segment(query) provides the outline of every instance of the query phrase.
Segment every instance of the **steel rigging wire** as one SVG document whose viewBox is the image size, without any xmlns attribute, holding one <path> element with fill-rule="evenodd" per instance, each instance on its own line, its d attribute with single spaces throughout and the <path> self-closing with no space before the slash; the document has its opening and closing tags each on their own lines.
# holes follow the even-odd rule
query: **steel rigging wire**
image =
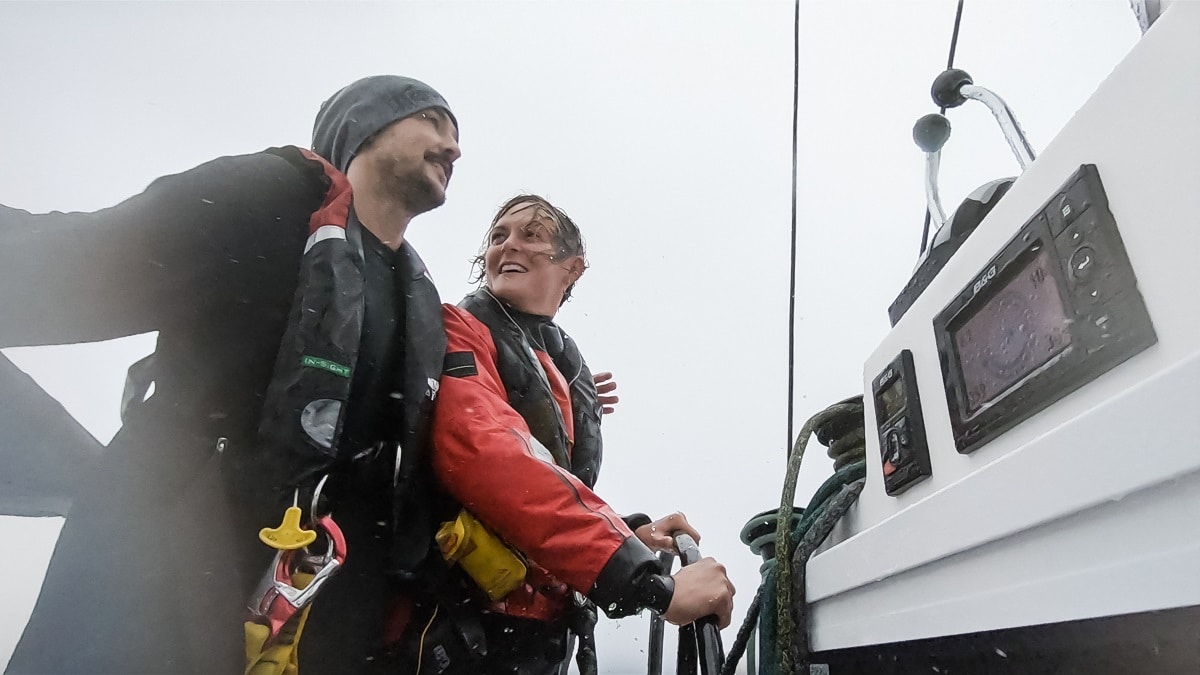
<svg viewBox="0 0 1200 675">
<path fill-rule="evenodd" d="M 791 216 L 790 271 L 788 337 L 787 431 L 788 438 L 784 448 L 789 454 L 793 443 L 795 350 L 795 303 L 797 248 L 797 192 L 798 170 L 798 106 L 799 58 L 799 24 L 800 0 L 794 0 L 794 54 L 793 87 Z"/>
</svg>

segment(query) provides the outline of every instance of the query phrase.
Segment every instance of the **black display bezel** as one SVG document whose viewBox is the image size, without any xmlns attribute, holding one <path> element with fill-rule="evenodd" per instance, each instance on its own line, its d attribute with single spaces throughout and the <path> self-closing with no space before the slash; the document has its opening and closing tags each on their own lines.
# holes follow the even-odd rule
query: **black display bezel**
<svg viewBox="0 0 1200 675">
<path fill-rule="evenodd" d="M 1157 341 L 1100 181 L 1094 165 L 1083 165 L 933 320 L 956 450 L 969 453 Z M 968 414 L 966 389 L 954 331 L 1006 286 L 1045 247 L 1051 255 L 1050 271 L 1058 288 L 1065 316 L 1069 319 L 1070 346 L 995 396 L 977 411 Z M 1098 269 L 1085 279 L 1069 271 L 1075 257 L 1086 248 Z"/>
</svg>

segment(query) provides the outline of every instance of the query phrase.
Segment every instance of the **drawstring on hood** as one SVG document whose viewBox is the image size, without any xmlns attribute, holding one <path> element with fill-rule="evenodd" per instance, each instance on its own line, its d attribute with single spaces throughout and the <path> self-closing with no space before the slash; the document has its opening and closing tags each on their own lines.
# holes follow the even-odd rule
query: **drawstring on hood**
<svg viewBox="0 0 1200 675">
<path fill-rule="evenodd" d="M 457 121 L 444 98 L 430 86 L 412 78 L 390 75 L 381 75 L 363 78 L 343 88 L 322 104 L 314 123 L 312 149 L 344 174 L 365 141 L 389 125 L 425 109 L 439 108 L 445 111 L 457 127 Z"/>
</svg>

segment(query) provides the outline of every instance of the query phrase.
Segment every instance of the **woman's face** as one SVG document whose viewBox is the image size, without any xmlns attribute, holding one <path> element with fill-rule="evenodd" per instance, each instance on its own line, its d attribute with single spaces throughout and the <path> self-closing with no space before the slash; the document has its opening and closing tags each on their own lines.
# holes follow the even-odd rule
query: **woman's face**
<svg viewBox="0 0 1200 675">
<path fill-rule="evenodd" d="M 557 312 L 566 289 L 582 273 L 583 263 L 581 256 L 567 256 L 556 250 L 555 241 L 558 226 L 547 210 L 537 202 L 525 202 L 514 205 L 498 220 L 488 233 L 488 243 L 484 256 L 485 279 L 488 287 L 494 295 L 521 311 L 532 314 L 553 317 Z"/>
</svg>

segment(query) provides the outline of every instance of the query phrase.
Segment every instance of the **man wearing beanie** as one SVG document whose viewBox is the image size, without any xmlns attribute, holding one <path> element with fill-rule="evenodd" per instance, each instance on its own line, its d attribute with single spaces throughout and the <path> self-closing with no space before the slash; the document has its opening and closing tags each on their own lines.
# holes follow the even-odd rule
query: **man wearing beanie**
<svg viewBox="0 0 1200 675">
<path fill-rule="evenodd" d="M 411 219 L 442 204 L 459 149 L 457 121 L 439 92 L 410 77 L 378 76 L 351 83 L 322 105 L 314 127 L 312 152 L 291 146 L 214 160 L 186 172 L 158 179 L 143 193 L 99 212 L 32 214 L 0 205 L 0 275 L 0 347 L 76 343 L 158 330 L 157 352 L 131 368 L 122 413 L 123 424 L 73 503 L 34 612 L 8 667 L 11 673 L 232 673 L 246 670 L 246 605 L 276 552 L 258 541 L 259 529 L 277 527 L 294 500 L 308 512 L 317 482 L 328 475 L 319 503 L 333 503 L 350 552 L 307 616 L 300 659 L 308 673 L 362 672 L 370 665 L 386 617 L 389 579 L 413 574 L 428 562 L 436 497 L 427 493 L 424 454 L 445 344 L 438 296 L 422 262 L 404 237 Z"/>
</svg>

